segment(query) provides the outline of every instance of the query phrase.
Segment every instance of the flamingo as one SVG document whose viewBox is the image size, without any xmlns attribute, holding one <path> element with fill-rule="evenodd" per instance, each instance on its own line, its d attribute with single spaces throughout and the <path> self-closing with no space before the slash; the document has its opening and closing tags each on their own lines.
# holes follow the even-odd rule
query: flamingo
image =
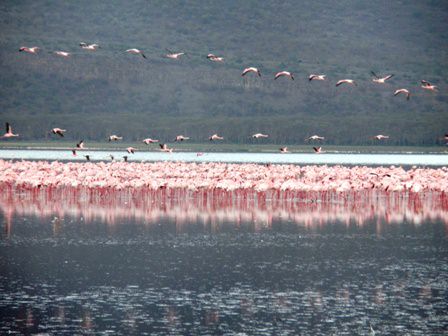
<svg viewBox="0 0 448 336">
<path fill-rule="evenodd" d="M 112 162 L 113 161 L 114 161 L 115 158 L 114 157 L 111 153 L 109 156 Z"/>
<path fill-rule="evenodd" d="M 38 47 L 21 47 L 19 50 L 19 52 L 24 52 L 32 54 L 37 54 L 37 52 L 41 49 Z"/>
<path fill-rule="evenodd" d="M 224 138 L 219 136 L 218 134 L 213 134 L 213 135 L 209 137 L 210 142 L 211 141 L 218 140 L 223 140 Z"/>
<path fill-rule="evenodd" d="M 151 138 L 147 138 L 142 141 L 142 142 L 148 145 L 152 143 L 158 143 L 159 141 L 160 140 L 156 140 Z"/>
<path fill-rule="evenodd" d="M 89 160 L 90 162 L 90 155 L 84 155 L 84 156 L 88 162 Z"/>
<path fill-rule="evenodd" d="M 409 90 L 402 88 L 403 89 L 398 89 L 394 92 L 394 96 L 396 96 L 400 94 L 402 94 L 406 95 L 406 99 L 409 100 L 411 94 Z"/>
<path fill-rule="evenodd" d="M 247 67 L 249 68 L 245 68 L 242 73 L 241 76 L 245 77 L 244 76 L 247 74 L 251 72 L 255 73 L 260 77 L 261 77 L 261 73 L 258 68 L 254 67 Z"/>
<path fill-rule="evenodd" d="M 373 136 L 373 138 L 378 140 L 389 139 L 389 136 L 380 134 Z"/>
<path fill-rule="evenodd" d="M 116 141 L 124 139 L 122 138 L 124 137 L 120 137 L 116 135 L 110 135 L 108 139 L 109 143 L 111 141 Z"/>
<path fill-rule="evenodd" d="M 336 84 L 336 86 L 341 86 L 339 85 L 346 84 L 357 85 L 355 81 L 351 79 L 341 79 L 343 80 L 339 80 Z"/>
<path fill-rule="evenodd" d="M 315 80 L 319 80 L 321 81 L 326 80 L 326 75 L 322 75 L 312 74 L 309 76 L 309 81 Z"/>
<path fill-rule="evenodd" d="M 421 87 L 424 89 L 432 91 L 437 91 L 438 89 L 438 87 L 425 80 L 422 80 L 421 83 L 422 83 Z"/>
<path fill-rule="evenodd" d="M 72 155 L 75 156 L 77 156 L 77 152 L 76 149 L 72 149 L 71 152 L 72 150 Z"/>
<path fill-rule="evenodd" d="M 288 148 L 289 147 L 282 147 L 280 148 L 279 149 L 281 154 L 288 153 L 289 153 Z"/>
<path fill-rule="evenodd" d="M 135 48 L 130 49 L 126 50 L 127 53 L 138 55 L 139 54 L 144 58 L 146 59 L 147 57 L 144 55 L 143 51 L 140 50 Z"/>
<path fill-rule="evenodd" d="M 322 148 L 323 147 L 313 147 L 313 149 L 316 154 L 323 153 Z"/>
<path fill-rule="evenodd" d="M 175 139 L 174 140 L 175 142 L 179 142 L 180 140 L 180 142 L 185 140 L 189 140 L 191 138 L 187 137 L 186 137 L 182 135 L 177 135 Z"/>
<path fill-rule="evenodd" d="M 167 50 L 169 53 L 165 55 L 167 58 L 174 59 L 178 59 L 182 56 L 186 54 L 183 52 L 175 53 L 169 50 Z"/>
<path fill-rule="evenodd" d="M 217 62 L 224 62 L 224 58 L 223 57 L 219 57 L 213 54 L 208 54 L 207 57 L 210 61 Z"/>
<path fill-rule="evenodd" d="M 274 78 L 274 80 L 278 79 L 280 77 L 284 77 L 282 76 L 289 77 L 290 77 L 292 81 L 293 79 L 294 81 L 294 77 L 293 74 L 287 71 L 283 71 L 276 73 L 276 74 Z"/>
<path fill-rule="evenodd" d="M 126 149 L 129 154 L 135 154 L 136 149 L 132 147 L 129 147 Z"/>
<path fill-rule="evenodd" d="M 168 145 L 166 144 L 159 144 L 160 147 L 162 152 L 167 152 L 171 153 L 173 150 L 173 148 L 168 148 Z"/>
<path fill-rule="evenodd" d="M 2 137 L 4 138 L 17 137 L 20 135 L 18 134 L 14 134 L 12 128 L 12 127 L 7 121 L 6 124 L 6 132 Z"/>
<path fill-rule="evenodd" d="M 76 144 L 76 147 L 80 149 L 84 149 L 84 140 L 82 140 Z"/>
<path fill-rule="evenodd" d="M 305 141 L 314 140 L 324 140 L 325 138 L 326 137 L 322 137 L 317 135 L 313 135 L 305 139 Z"/>
<path fill-rule="evenodd" d="M 267 138 L 268 136 L 267 134 L 257 133 L 256 133 L 251 136 L 251 137 L 256 139 L 261 138 Z"/>
<path fill-rule="evenodd" d="M 129 161 L 128 160 L 128 156 L 123 156 L 124 163 L 125 162 Z"/>
<path fill-rule="evenodd" d="M 64 137 L 64 132 L 66 132 L 66 130 L 59 128 L 53 128 L 51 132 L 54 134 L 56 134 L 62 137 Z"/>
<path fill-rule="evenodd" d="M 69 57 L 71 54 L 69 52 L 61 51 L 55 51 L 54 54 L 55 54 L 62 57 Z"/>
<path fill-rule="evenodd" d="M 97 44 L 88 44 L 84 42 L 80 42 L 80 44 L 78 44 L 82 47 L 80 48 L 87 50 L 94 51 L 99 48 L 99 45 Z"/>
<path fill-rule="evenodd" d="M 394 74 L 388 75 L 384 77 L 380 77 L 376 75 L 373 71 L 371 71 L 372 75 L 376 78 L 373 78 L 372 81 L 376 83 L 383 84 L 388 80 L 394 76 Z"/>
</svg>

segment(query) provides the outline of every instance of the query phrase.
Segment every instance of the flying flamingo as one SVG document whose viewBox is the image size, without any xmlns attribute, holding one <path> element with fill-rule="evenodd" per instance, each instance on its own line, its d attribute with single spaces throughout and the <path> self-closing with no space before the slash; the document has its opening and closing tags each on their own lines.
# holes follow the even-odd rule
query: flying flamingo
<svg viewBox="0 0 448 336">
<path fill-rule="evenodd" d="M 247 67 L 249 68 L 245 68 L 242 73 L 241 76 L 245 76 L 247 74 L 251 72 L 255 73 L 260 77 L 261 77 L 261 73 L 258 68 L 254 67 Z"/>
<path fill-rule="evenodd" d="M 309 81 L 315 80 L 319 80 L 321 81 L 326 80 L 326 75 L 322 75 L 312 74 L 309 76 Z"/>
<path fill-rule="evenodd" d="M 189 140 L 191 138 L 187 137 L 186 137 L 182 135 L 178 135 L 174 140 L 175 142 L 179 142 L 180 140 L 180 142 L 185 140 Z"/>
<path fill-rule="evenodd" d="M 82 140 L 76 144 L 76 147 L 80 149 L 84 149 L 84 140 Z"/>
<path fill-rule="evenodd" d="M 32 54 L 37 54 L 37 52 L 41 49 L 38 47 L 21 47 L 19 50 L 19 52 L 24 52 Z"/>
<path fill-rule="evenodd" d="M 164 55 L 168 58 L 173 59 L 178 59 L 182 56 L 186 54 L 183 52 L 176 53 L 171 51 L 167 49 L 168 53 L 168 54 Z"/>
<path fill-rule="evenodd" d="M 326 137 L 322 137 L 317 135 L 313 135 L 305 139 L 305 141 L 314 140 L 324 140 L 325 138 Z"/>
<path fill-rule="evenodd" d="M 256 133 L 251 136 L 251 137 L 256 139 L 261 138 L 267 138 L 268 136 L 267 134 L 257 133 Z"/>
<path fill-rule="evenodd" d="M 59 128 L 53 128 L 51 132 L 54 134 L 56 134 L 62 137 L 64 137 L 64 132 L 66 132 L 66 130 Z"/>
<path fill-rule="evenodd" d="M 314 152 L 317 154 L 323 153 L 322 148 L 323 147 L 313 147 Z"/>
<path fill-rule="evenodd" d="M 422 83 L 421 87 L 424 89 L 432 91 L 437 91 L 438 89 L 438 87 L 425 80 L 422 80 L 421 83 Z"/>
<path fill-rule="evenodd" d="M 282 76 L 289 77 L 290 77 L 292 81 L 293 79 L 294 81 L 294 77 L 293 74 L 287 71 L 283 71 L 276 73 L 276 74 L 274 78 L 274 80 L 278 79 L 280 77 L 284 77 Z"/>
<path fill-rule="evenodd" d="M 288 153 L 289 153 L 288 148 L 289 147 L 282 147 L 280 148 L 279 149 L 281 154 Z"/>
<path fill-rule="evenodd" d="M 402 88 L 403 89 L 398 89 L 394 92 L 394 96 L 396 96 L 400 94 L 402 94 L 406 95 L 406 99 L 409 100 L 411 94 L 409 90 Z"/>
<path fill-rule="evenodd" d="M 378 135 L 373 136 L 373 138 L 378 140 L 389 139 L 389 136 L 380 134 Z"/>
<path fill-rule="evenodd" d="M 77 152 L 76 149 L 72 149 L 71 152 L 72 150 L 72 155 L 75 156 L 77 156 Z"/>
<path fill-rule="evenodd" d="M 171 153 L 173 150 L 173 148 L 168 148 L 168 145 L 166 144 L 159 144 L 160 147 L 162 152 L 167 152 Z"/>
<path fill-rule="evenodd" d="M 109 143 L 111 141 L 116 141 L 124 139 L 122 138 L 124 137 L 120 137 L 116 135 L 110 135 L 108 139 Z"/>
<path fill-rule="evenodd" d="M 89 160 L 90 162 L 90 155 L 84 155 L 84 156 L 88 162 Z"/>
<path fill-rule="evenodd" d="M 142 142 L 148 145 L 152 143 L 158 143 L 159 141 L 160 140 L 156 140 L 151 138 L 147 138 L 142 141 Z"/>
<path fill-rule="evenodd" d="M 55 51 L 54 54 L 55 54 L 62 57 L 69 57 L 71 54 L 69 52 L 61 51 Z"/>
<path fill-rule="evenodd" d="M 373 71 L 371 71 L 372 75 L 376 78 L 373 78 L 372 81 L 376 83 L 383 84 L 388 80 L 394 76 L 394 74 L 388 75 L 384 77 L 380 77 L 376 75 Z"/>
<path fill-rule="evenodd" d="M 135 154 L 136 149 L 132 147 L 129 147 L 126 149 L 129 154 Z"/>
<path fill-rule="evenodd" d="M 144 55 L 143 51 L 140 50 L 135 48 L 130 49 L 126 50 L 127 53 L 138 55 L 139 54 L 144 58 L 146 59 L 147 57 Z"/>
<path fill-rule="evenodd" d="M 218 134 L 213 134 L 213 135 L 209 137 L 210 142 L 211 141 L 218 140 L 223 140 L 224 138 L 219 136 Z"/>
<path fill-rule="evenodd" d="M 339 85 L 346 84 L 357 85 L 355 81 L 351 79 L 341 79 L 343 80 L 339 80 L 336 84 L 336 86 L 341 86 Z"/>
<path fill-rule="evenodd" d="M 7 121 L 6 123 L 6 132 L 2 137 L 4 138 L 17 137 L 20 135 L 18 134 L 14 134 L 11 126 Z"/>
<path fill-rule="evenodd" d="M 95 51 L 98 47 L 99 49 L 99 45 L 97 44 L 88 44 L 84 42 L 80 42 L 80 44 L 78 44 L 82 47 L 81 48 L 86 50 Z"/>
<path fill-rule="evenodd" d="M 129 161 L 128 160 L 128 156 L 123 156 L 124 163 L 125 162 Z"/>
<path fill-rule="evenodd" d="M 219 57 L 213 54 L 208 54 L 207 57 L 210 61 L 217 62 L 224 62 L 224 58 L 223 57 Z"/>
</svg>

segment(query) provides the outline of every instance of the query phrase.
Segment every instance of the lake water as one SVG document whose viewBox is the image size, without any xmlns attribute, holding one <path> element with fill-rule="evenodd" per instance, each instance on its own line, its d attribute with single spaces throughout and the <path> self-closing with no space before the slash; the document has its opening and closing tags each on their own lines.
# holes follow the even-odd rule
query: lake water
<svg viewBox="0 0 448 336">
<path fill-rule="evenodd" d="M 204 153 L 199 156 L 194 152 L 180 152 L 166 153 L 160 152 L 138 151 L 134 154 L 129 154 L 124 151 L 92 151 L 87 150 L 79 151 L 77 156 L 73 156 L 70 150 L 0 150 L 0 159 L 56 160 L 85 161 L 84 155 L 90 155 L 91 160 L 110 160 L 110 154 L 114 155 L 116 160 L 122 160 L 123 156 L 127 155 L 130 161 L 175 161 L 198 162 L 224 162 L 247 163 L 275 163 L 298 164 L 321 164 L 370 165 L 403 165 L 410 166 L 414 165 L 425 166 L 444 166 L 448 165 L 448 154 L 442 154 L 399 153 L 389 154 L 370 154 L 348 153 L 339 153 L 335 152 L 318 154 L 310 153 L 290 153 L 286 154 L 276 153 Z"/>
<path fill-rule="evenodd" d="M 330 197 L 324 200 L 316 194 L 296 199 L 282 200 L 258 198 L 256 194 L 239 195 L 207 193 L 193 194 L 163 192 L 148 194 L 121 193 L 105 195 L 100 193 L 63 190 L 28 192 L 4 191 L 0 197 L 0 222 L 3 226 L 0 244 L 0 334 L 103 335 L 368 335 L 373 327 L 377 335 L 443 335 L 448 329 L 448 199 L 443 195 L 368 194 Z"/>
</svg>

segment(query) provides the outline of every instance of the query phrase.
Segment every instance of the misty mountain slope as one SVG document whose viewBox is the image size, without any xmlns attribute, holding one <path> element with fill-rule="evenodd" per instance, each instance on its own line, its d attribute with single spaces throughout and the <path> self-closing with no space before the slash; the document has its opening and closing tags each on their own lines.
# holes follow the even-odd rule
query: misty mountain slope
<svg viewBox="0 0 448 336">
<path fill-rule="evenodd" d="M 371 4 L 348 1 L 280 2 L 232 1 L 220 3 L 212 1 L 90 2 L 65 3 L 54 1 L 5 1 L 0 4 L 0 119 L 14 123 L 26 140 L 46 137 L 42 130 L 56 125 L 71 129 L 68 137 L 87 136 L 97 140 L 103 138 L 111 131 L 136 140 L 149 134 L 169 138 L 177 132 L 187 133 L 198 141 L 205 139 L 212 132 L 220 132 L 230 141 L 245 142 L 249 133 L 260 130 L 270 133 L 272 142 L 300 142 L 311 133 L 323 133 L 332 143 L 351 144 L 369 143 L 368 134 L 391 133 L 394 144 L 435 144 L 448 125 L 447 67 L 448 7 L 443 1 L 405 3 L 380 1 Z M 380 74 L 394 73 L 395 77 L 382 86 L 371 82 L 371 69 Z M 440 87 L 439 93 L 428 92 L 420 88 L 420 79 L 427 79 Z M 163 59 L 166 49 L 188 52 L 179 60 Z M 263 77 L 259 78 L 251 74 L 242 79 L 241 70 L 248 66 L 257 66 Z M 273 81 L 274 73 L 282 70 L 294 72 L 295 82 L 284 78 Z M 400 87 L 409 88 L 413 95 L 408 102 L 403 96 L 393 97 L 393 92 Z M 84 51 L 78 45 L 80 41 L 101 44 L 97 52 Z M 38 55 L 18 53 L 21 45 L 42 47 Z M 309 73 L 325 73 L 329 79 L 324 82 L 308 82 Z M 335 87 L 336 80 L 352 77 L 359 85 Z M 204 57 L 211 52 L 226 58 L 223 64 L 212 63 Z M 125 53 L 127 48 L 141 48 L 149 59 Z M 63 59 L 52 54 L 55 49 L 73 52 L 69 59 Z"/>
</svg>

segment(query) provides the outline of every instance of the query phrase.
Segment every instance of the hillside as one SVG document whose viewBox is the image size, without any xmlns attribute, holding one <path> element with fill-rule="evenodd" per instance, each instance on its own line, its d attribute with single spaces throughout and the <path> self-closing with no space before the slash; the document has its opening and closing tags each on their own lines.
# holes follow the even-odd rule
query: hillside
<svg viewBox="0 0 448 336">
<path fill-rule="evenodd" d="M 200 141 L 217 132 L 225 137 L 227 142 L 245 143 L 249 134 L 258 131 L 269 133 L 272 143 L 302 143 L 305 137 L 315 133 L 324 135 L 331 144 L 359 145 L 373 143 L 368 137 L 379 133 L 391 135 L 390 145 L 432 145 L 440 142 L 439 137 L 448 131 L 448 100 L 446 76 L 448 72 L 448 4 L 443 1 L 378 1 L 371 3 L 354 0 L 345 0 L 337 2 L 317 1 L 149 1 L 82 1 L 72 2 L 50 1 L 1 1 L 0 9 L 0 122 L 9 121 L 26 141 L 48 138 L 47 130 L 56 127 L 68 128 L 67 138 L 105 139 L 109 133 L 122 134 L 128 141 L 150 136 L 168 140 L 180 132 Z M 371 70 L 381 74 L 394 73 L 394 77 L 384 85 L 371 82 Z M 241 70 L 248 66 L 257 66 L 263 74 L 261 78 L 250 75 L 242 79 Z M 439 92 L 428 92 L 420 88 L 420 79 L 426 79 L 439 87 Z M 274 73 L 283 70 L 292 71 L 296 77 L 294 81 L 283 78 L 273 81 Z M 164 59 L 166 49 L 188 53 L 179 60 Z M 309 73 L 326 73 L 328 80 L 324 82 L 308 82 Z M 37 55 L 17 52 L 22 45 L 42 47 Z M 98 44 L 102 47 L 94 52 L 81 50 L 79 41 Z M 412 91 L 411 99 L 393 95 L 394 90 L 403 86 Z M 359 85 L 334 87 L 340 78 L 353 78 Z M 213 63 L 205 58 L 209 52 L 225 57 L 225 63 Z M 123 52 L 129 48 L 139 48 L 145 52 L 147 59 Z M 54 55 L 55 49 L 72 52 L 68 60 Z"/>
</svg>

